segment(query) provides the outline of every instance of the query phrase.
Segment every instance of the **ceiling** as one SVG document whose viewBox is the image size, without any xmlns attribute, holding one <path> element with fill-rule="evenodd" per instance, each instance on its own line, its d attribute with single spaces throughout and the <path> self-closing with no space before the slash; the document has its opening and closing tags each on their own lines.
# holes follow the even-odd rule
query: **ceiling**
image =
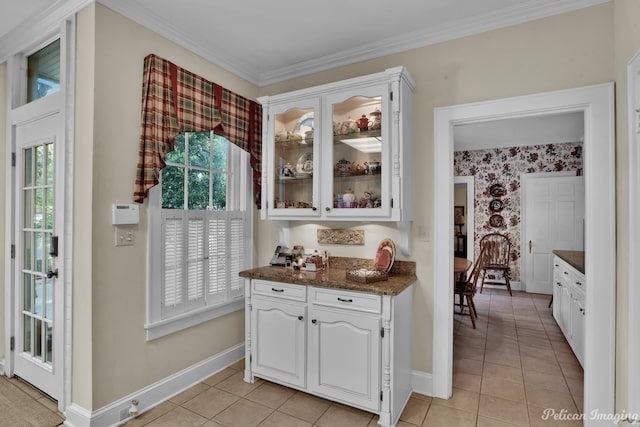
<svg viewBox="0 0 640 427">
<path fill-rule="evenodd" d="M 340 66 L 411 49 L 606 2 L 611 0 L 393 0 L 323 0 L 314 7 L 297 0 L 276 0 L 268 3 L 262 0 L 96 0 L 102 4 L 169 39 L 254 84 L 261 86 Z M 521 145 L 582 140 L 584 126 L 582 114 L 572 114 L 504 120 L 455 126 L 455 150 L 514 144 L 514 135 L 518 135 L 516 143 Z M 0 61 L 10 53 L 20 34 L 46 22 L 54 29 L 60 20 L 90 3 L 94 0 L 0 0 Z"/>
<path fill-rule="evenodd" d="M 157 32 L 226 69 L 260 86 L 327 69 L 539 18 L 605 2 L 610 0 L 324 0 L 314 5 L 296 0 L 277 0 L 269 2 L 261 0 L 97 0 L 102 4 Z M 50 18 L 58 11 L 73 12 L 88 4 L 91 0 L 0 0 L 0 46 L 11 38 L 5 36 Z"/>
</svg>

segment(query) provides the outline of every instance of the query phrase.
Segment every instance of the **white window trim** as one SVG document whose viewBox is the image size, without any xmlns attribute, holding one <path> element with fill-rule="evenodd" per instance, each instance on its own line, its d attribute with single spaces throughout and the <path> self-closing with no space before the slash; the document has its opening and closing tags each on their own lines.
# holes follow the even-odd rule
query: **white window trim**
<svg viewBox="0 0 640 427">
<path fill-rule="evenodd" d="M 161 185 L 157 185 L 150 189 L 148 198 L 147 275 L 147 315 L 145 327 L 147 342 L 228 314 L 243 309 L 245 302 L 244 297 L 238 298 L 218 304 L 203 307 L 186 312 L 168 319 L 162 319 L 161 312 L 162 291 L 160 284 L 162 279 L 161 274 L 161 230 L 162 226 L 161 211 Z M 241 169 L 239 173 L 239 188 L 245 189 L 243 198 L 240 202 L 240 208 L 246 211 L 247 231 L 245 238 L 245 248 L 251 248 L 253 240 L 253 220 L 254 216 L 252 176 L 248 153 L 242 151 Z M 245 266 L 251 266 L 253 262 L 252 255 L 253 251 L 248 249 Z M 229 198 L 236 198 L 237 194 L 231 194 Z"/>
</svg>

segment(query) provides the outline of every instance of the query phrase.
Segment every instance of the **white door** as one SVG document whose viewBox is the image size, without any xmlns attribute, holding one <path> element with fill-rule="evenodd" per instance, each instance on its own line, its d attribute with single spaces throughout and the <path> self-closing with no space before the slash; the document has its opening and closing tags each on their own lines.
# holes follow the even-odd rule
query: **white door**
<svg viewBox="0 0 640 427">
<path fill-rule="evenodd" d="M 56 399 L 60 399 L 62 390 L 63 344 L 62 330 L 63 314 L 62 306 L 63 300 L 61 261 L 56 252 L 61 250 L 56 238 L 62 227 L 62 217 L 59 213 L 62 204 L 59 196 L 62 192 L 57 179 L 61 156 L 56 149 L 56 141 L 61 141 L 63 134 L 59 112 L 42 118 L 17 125 L 15 129 L 16 140 L 15 209 L 16 244 L 15 251 L 15 334 L 14 373 Z"/>
<path fill-rule="evenodd" d="M 570 176 L 558 177 L 552 175 L 548 177 L 542 176 L 531 177 L 523 179 L 523 226 L 522 243 L 524 279 L 524 287 L 527 292 L 547 294 L 552 294 L 553 286 L 553 250 L 583 250 L 584 232 L 584 177 L 578 176 Z"/>
</svg>

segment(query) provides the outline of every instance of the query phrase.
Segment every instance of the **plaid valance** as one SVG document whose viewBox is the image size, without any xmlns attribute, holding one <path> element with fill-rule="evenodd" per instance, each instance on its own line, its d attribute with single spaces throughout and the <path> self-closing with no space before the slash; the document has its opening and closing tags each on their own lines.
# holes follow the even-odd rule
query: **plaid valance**
<svg viewBox="0 0 640 427">
<path fill-rule="evenodd" d="M 142 203 L 150 188 L 158 184 L 160 172 L 164 167 L 167 153 L 173 150 L 175 137 L 182 132 L 199 132 L 212 130 L 249 153 L 253 175 L 254 193 L 255 202 L 260 208 L 262 109 L 259 104 L 205 79 L 151 53 L 144 59 L 144 69 L 142 95 L 142 123 L 134 197 L 136 202 Z"/>
</svg>

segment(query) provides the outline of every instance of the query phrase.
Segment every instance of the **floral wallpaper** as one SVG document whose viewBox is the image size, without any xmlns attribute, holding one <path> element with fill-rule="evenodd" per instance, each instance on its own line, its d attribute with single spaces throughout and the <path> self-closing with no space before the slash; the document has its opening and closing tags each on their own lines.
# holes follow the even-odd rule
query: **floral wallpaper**
<svg viewBox="0 0 640 427">
<path fill-rule="evenodd" d="M 582 143 L 560 143 L 541 145 L 454 152 L 454 176 L 474 176 L 475 189 L 474 206 L 475 210 L 474 253 L 479 253 L 479 241 L 486 233 L 499 232 L 508 236 L 511 241 L 511 281 L 520 281 L 520 249 L 521 239 L 520 220 L 521 216 L 520 199 L 520 175 L 524 173 L 570 171 L 577 171 L 577 175 L 582 175 L 583 169 Z M 490 187 L 496 184 L 501 184 L 507 192 L 502 197 L 495 197 L 490 194 Z M 499 199 L 503 205 L 501 211 L 491 211 L 490 204 L 494 199 Z M 489 223 L 493 214 L 499 214 L 503 219 L 503 224 L 499 225 L 499 217 L 492 218 L 493 226 Z"/>
</svg>

